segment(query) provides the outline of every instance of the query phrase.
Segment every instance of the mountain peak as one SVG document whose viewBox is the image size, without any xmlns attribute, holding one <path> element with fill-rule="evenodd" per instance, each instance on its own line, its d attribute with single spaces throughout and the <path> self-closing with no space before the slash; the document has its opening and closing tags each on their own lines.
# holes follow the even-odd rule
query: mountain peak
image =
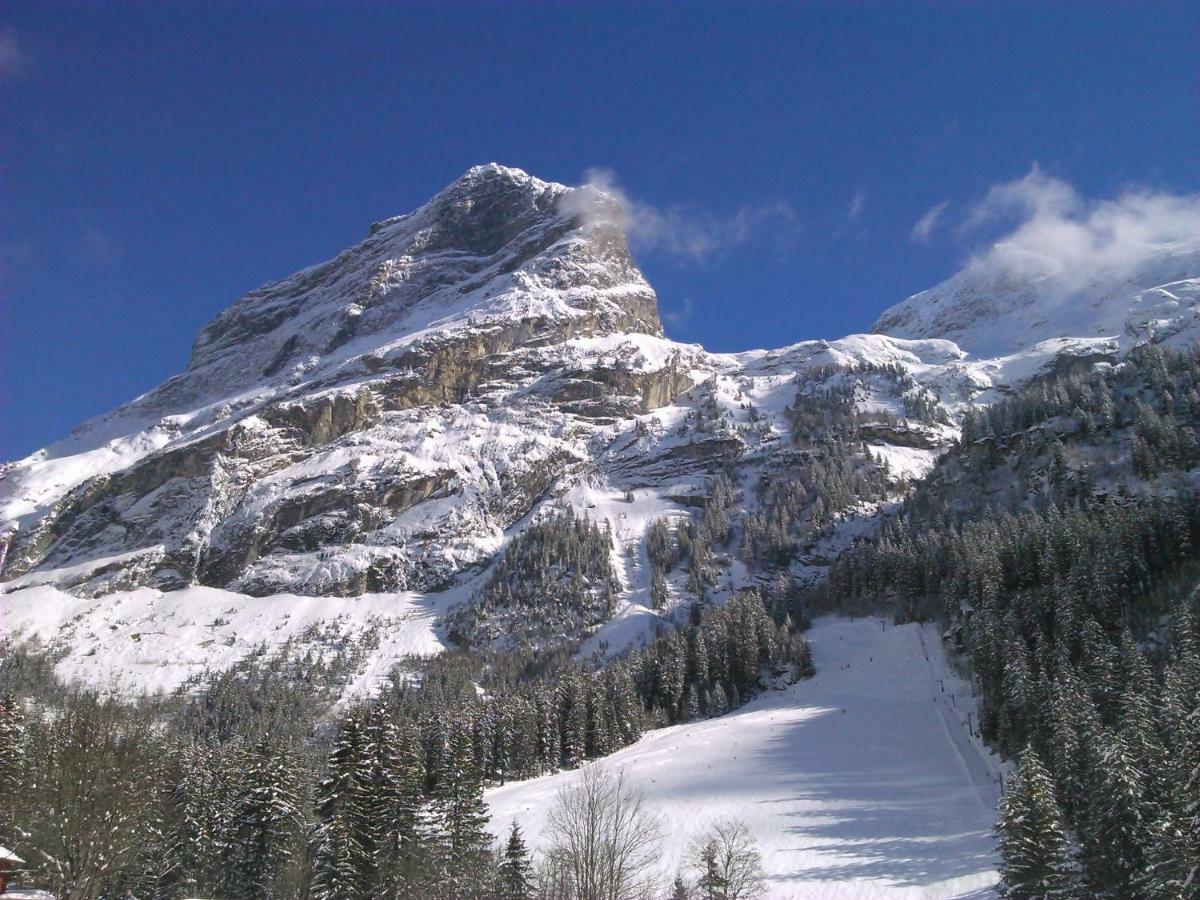
<svg viewBox="0 0 1200 900">
<path fill-rule="evenodd" d="M 416 211 L 374 224 L 367 238 L 332 259 L 255 290 L 220 314 L 198 336 L 188 370 L 146 398 L 168 399 L 171 406 L 244 390 L 264 381 L 291 385 L 353 372 L 356 358 L 391 354 L 405 344 L 486 322 L 573 322 L 574 333 L 616 332 L 661 333 L 655 294 L 633 263 L 618 223 L 591 221 L 576 203 L 563 203 L 578 190 L 538 179 L 521 170 L 492 163 L 471 168 Z"/>
<path fill-rule="evenodd" d="M 473 166 L 452 184 L 475 184 L 483 182 L 500 181 L 515 184 L 535 183 L 539 185 L 547 184 L 519 168 L 505 166 L 495 162 Z"/>
<path fill-rule="evenodd" d="M 1140 248 L 1133 259 L 1116 259 L 1105 265 L 1073 265 L 1053 256 L 1004 243 L 937 286 L 914 295 L 884 311 L 871 330 L 875 333 L 908 339 L 941 338 L 951 340 L 977 358 L 994 358 L 1022 352 L 1047 341 L 1065 338 L 1108 341 L 1127 346 L 1149 340 L 1179 342 L 1194 339 L 1200 331 L 1197 273 L 1200 269 L 1200 246 L 1173 243 Z"/>
</svg>

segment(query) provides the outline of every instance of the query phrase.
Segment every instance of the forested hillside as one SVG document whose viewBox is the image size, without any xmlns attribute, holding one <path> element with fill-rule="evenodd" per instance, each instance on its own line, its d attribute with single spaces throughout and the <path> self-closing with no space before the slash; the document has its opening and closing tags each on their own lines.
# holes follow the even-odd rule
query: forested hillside
<svg viewBox="0 0 1200 900">
<path fill-rule="evenodd" d="M 851 611 L 890 610 L 901 620 L 937 618 L 952 646 L 965 656 L 981 693 L 980 732 L 1004 754 L 1021 760 L 1004 806 L 1000 827 L 1009 883 L 1017 896 L 1043 896 L 1193 897 L 1200 864 L 1200 656 L 1197 651 L 1196 585 L 1200 575 L 1200 506 L 1195 495 L 1196 427 L 1200 420 L 1200 349 L 1177 353 L 1145 346 L 1118 367 L 1062 374 L 1030 384 L 1010 399 L 967 418 L 961 439 L 877 542 L 859 547 L 838 560 L 823 591 L 823 602 Z"/>
<path fill-rule="evenodd" d="M 285 657 L 247 661 L 193 693 L 138 703 L 59 685 L 45 656 L 9 646 L 0 665 L 0 843 L 15 843 L 35 855 L 35 882 L 57 891 L 92 896 L 204 894 L 237 897 L 310 895 L 324 897 L 504 897 L 480 794 L 485 786 L 573 767 L 632 743 L 646 728 L 722 715 L 773 681 L 789 682 L 813 673 L 807 644 L 788 618 L 772 621 L 759 595 L 749 592 L 718 607 L 698 608 L 683 631 L 668 631 L 648 647 L 598 671 L 533 653 L 453 653 L 428 662 L 415 682 L 405 672 L 373 703 L 340 711 L 335 706 L 343 666 Z"/>
</svg>

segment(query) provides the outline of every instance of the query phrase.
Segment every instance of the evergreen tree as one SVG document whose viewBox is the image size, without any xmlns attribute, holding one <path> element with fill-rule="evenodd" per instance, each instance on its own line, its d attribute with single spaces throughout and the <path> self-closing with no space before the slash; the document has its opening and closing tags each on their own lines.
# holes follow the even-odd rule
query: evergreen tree
<svg viewBox="0 0 1200 900">
<path fill-rule="evenodd" d="M 474 896 L 482 889 L 479 876 L 491 865 L 491 839 L 486 829 L 488 818 L 487 809 L 482 797 L 482 782 L 465 729 L 461 723 L 455 723 L 450 734 L 447 753 L 438 771 L 432 806 L 435 833 L 439 846 L 434 850 L 437 881 L 448 895 L 459 897 Z"/>
<path fill-rule="evenodd" d="M 367 755 L 362 712 L 356 709 L 347 715 L 329 758 L 326 775 L 317 787 L 315 809 L 317 821 L 313 849 L 313 893 L 315 897 L 333 900 L 352 900 L 366 895 L 374 862 L 371 855 L 372 831 L 364 782 Z"/>
<path fill-rule="evenodd" d="M 700 875 L 697 881 L 697 889 L 702 900 L 724 900 L 727 886 L 718 863 L 718 847 L 715 840 L 710 840 L 700 847 L 697 855 L 696 866 L 700 870 Z"/>
<path fill-rule="evenodd" d="M 224 889 L 224 860 L 231 854 L 234 843 L 232 805 L 237 792 L 243 755 L 239 744 L 235 743 L 224 747 L 190 742 L 179 747 L 170 755 L 163 786 L 168 817 L 166 854 L 176 871 L 175 884 L 190 894 L 221 893 Z"/>
<path fill-rule="evenodd" d="M 1053 783 L 1035 751 L 1028 746 L 1020 758 L 1019 769 L 1009 781 L 1007 792 L 1002 801 L 997 830 L 1002 861 L 1001 874 L 1010 896 L 1018 900 L 1072 896 L 1068 844 L 1061 822 L 1061 815 L 1055 800 Z"/>
<path fill-rule="evenodd" d="M 560 686 L 559 696 L 561 728 L 561 763 L 568 767 L 577 767 L 585 761 L 587 753 L 587 704 L 581 677 L 576 673 L 570 673 L 563 681 Z"/>
<path fill-rule="evenodd" d="M 520 831 L 518 823 L 514 820 L 512 824 L 499 866 L 499 900 L 532 900 L 534 895 L 533 872 L 528 850 Z"/>
<path fill-rule="evenodd" d="M 232 878 L 231 887 L 237 896 L 272 896 L 275 892 L 273 887 L 277 877 L 293 856 L 291 841 L 297 831 L 299 815 L 291 775 L 282 756 L 274 751 L 264 738 L 253 750 L 242 787 L 233 805 L 234 843 L 230 849 L 228 864 Z"/>
<path fill-rule="evenodd" d="M 1146 865 L 1146 855 L 1151 843 L 1151 823 L 1144 797 L 1145 773 L 1141 771 L 1128 746 L 1120 735 L 1106 730 L 1094 737 L 1095 748 L 1088 810 L 1081 834 L 1088 883 L 1098 896 L 1124 897 L 1135 896 L 1137 882 Z"/>
<path fill-rule="evenodd" d="M 669 589 L 664 571 L 659 566 L 652 564 L 649 592 L 652 607 L 657 610 L 663 610 L 669 597 Z"/>
<path fill-rule="evenodd" d="M 14 843 L 11 832 L 13 827 L 12 817 L 18 803 L 18 791 L 24 766 L 24 719 L 19 703 L 10 695 L 0 696 L 0 845 Z"/>
</svg>

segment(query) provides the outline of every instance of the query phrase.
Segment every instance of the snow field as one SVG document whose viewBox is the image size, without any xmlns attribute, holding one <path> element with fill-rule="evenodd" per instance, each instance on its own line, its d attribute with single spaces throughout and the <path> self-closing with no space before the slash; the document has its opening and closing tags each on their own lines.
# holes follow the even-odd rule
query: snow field
<svg viewBox="0 0 1200 900">
<path fill-rule="evenodd" d="M 172 691 L 193 675 L 228 669 L 263 644 L 269 657 L 290 640 L 295 651 L 332 652 L 341 641 L 358 639 L 367 630 L 377 626 L 379 644 L 345 688 L 344 698 L 369 694 L 396 664 L 413 655 L 433 655 L 445 649 L 435 627 L 436 619 L 457 595 L 369 594 L 354 598 L 297 596 L 290 594 L 255 597 L 215 588 L 196 586 L 166 593 L 147 588 L 116 592 L 97 598 L 78 598 L 48 585 L 37 585 L 5 593 L 0 602 L 0 634 L 18 639 L 35 637 L 51 646 L 65 645 L 70 651 L 57 665 L 57 673 L 65 679 L 134 694 Z"/>
</svg>

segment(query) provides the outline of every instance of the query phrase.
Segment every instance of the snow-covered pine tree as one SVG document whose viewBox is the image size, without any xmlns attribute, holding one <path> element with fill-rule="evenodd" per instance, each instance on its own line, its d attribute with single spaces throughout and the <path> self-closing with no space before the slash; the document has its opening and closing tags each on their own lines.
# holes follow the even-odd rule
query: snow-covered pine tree
<svg viewBox="0 0 1200 900">
<path fill-rule="evenodd" d="M 437 861 L 436 880 L 443 895 L 464 898 L 479 896 L 486 888 L 479 875 L 491 865 L 491 838 L 486 829 L 488 818 L 487 808 L 482 798 L 482 778 L 477 769 L 469 738 L 469 728 L 464 722 L 454 722 L 447 743 L 447 752 L 440 765 L 432 799 L 432 812 L 435 822 L 435 830 L 441 846 L 434 851 Z"/>
<path fill-rule="evenodd" d="M 398 727 L 389 710 L 381 705 L 372 711 L 367 726 L 372 733 L 369 745 L 372 751 L 369 763 L 369 793 L 366 804 L 373 834 L 371 841 L 375 856 L 372 868 L 377 886 L 394 888 L 406 885 L 419 867 L 421 848 L 419 819 L 424 785 L 424 766 L 414 729 L 407 724 Z"/>
<path fill-rule="evenodd" d="M 354 708 L 345 717 L 329 758 L 326 774 L 317 786 L 315 805 L 316 827 L 313 839 L 313 895 L 321 900 L 350 900 L 366 896 L 368 876 L 374 864 L 370 855 L 371 825 L 363 791 L 366 759 L 366 742 L 362 711 Z"/>
<path fill-rule="evenodd" d="M 1137 880 L 1137 886 L 1144 896 L 1158 900 L 1180 900 L 1193 896 L 1200 885 L 1200 712 L 1193 711 L 1185 720 L 1179 742 L 1174 748 L 1164 779 L 1172 785 L 1173 791 L 1163 804 L 1155 821 L 1151 824 L 1146 867 Z M 1181 702 L 1181 698 L 1169 698 L 1174 702 Z"/>
<path fill-rule="evenodd" d="M 0 845 L 11 845 L 14 813 L 17 808 L 17 797 L 23 769 L 24 749 L 24 719 L 19 703 L 10 695 L 5 695 L 0 698 Z"/>
<path fill-rule="evenodd" d="M 1087 880 L 1097 897 L 1136 897 L 1136 883 L 1146 864 L 1146 854 L 1151 843 L 1151 811 L 1145 800 L 1146 773 L 1141 771 L 1128 745 L 1119 733 L 1103 730 L 1093 737 L 1094 745 L 1089 800 L 1081 835 Z"/>
<path fill-rule="evenodd" d="M 612 717 L 611 722 L 615 737 L 621 747 L 635 742 L 641 735 L 643 728 L 643 710 L 629 666 L 621 661 L 609 666 L 604 675 L 608 688 L 608 692 L 612 705 Z"/>
<path fill-rule="evenodd" d="M 1001 874 L 1009 895 L 1016 900 L 1033 900 L 1037 898 L 1068 898 L 1073 896 L 1069 846 L 1055 798 L 1053 782 L 1034 749 L 1028 746 L 1020 757 L 1019 769 L 1009 781 L 1007 792 L 1002 801 L 997 831 L 1002 859 Z"/>
<path fill-rule="evenodd" d="M 528 849 L 520 831 L 519 824 L 514 819 L 499 863 L 498 900 L 532 900 L 534 893 L 533 869 Z"/>
<path fill-rule="evenodd" d="M 241 773 L 243 756 L 241 742 L 231 742 L 225 746 L 198 742 L 193 739 L 177 747 L 169 756 L 163 788 L 167 813 L 166 855 L 171 859 L 177 873 L 173 883 L 189 894 L 215 894 L 223 891 L 223 859 L 231 852 L 234 836 L 232 809 Z"/>
<path fill-rule="evenodd" d="M 724 900 L 727 885 L 718 865 L 718 847 L 715 840 L 710 840 L 698 848 L 697 857 L 694 864 L 700 873 L 697 883 L 697 890 L 702 900 Z"/>
<path fill-rule="evenodd" d="M 569 767 L 575 767 L 582 764 L 586 758 L 587 742 L 587 715 L 586 698 L 579 673 L 569 673 L 560 684 L 558 693 L 560 709 L 561 735 L 561 763 Z"/>
<path fill-rule="evenodd" d="M 795 678 L 810 678 L 816 674 L 815 666 L 812 657 L 811 647 L 807 639 L 798 632 L 790 636 L 791 646 L 789 654 L 792 661 Z"/>
<path fill-rule="evenodd" d="M 587 682 L 588 716 L 587 740 L 588 754 L 592 758 L 606 756 L 618 748 L 613 736 L 609 703 L 602 681 L 593 679 Z"/>
<path fill-rule="evenodd" d="M 293 856 L 292 842 L 300 827 L 298 804 L 295 796 L 294 777 L 283 754 L 274 748 L 267 738 L 262 738 L 254 748 L 249 757 L 241 788 L 233 804 L 234 842 L 227 862 L 235 896 L 257 897 L 274 895 L 275 881 Z"/>
<path fill-rule="evenodd" d="M 695 683 L 691 683 L 688 687 L 686 695 L 685 708 L 685 721 L 695 721 L 701 718 L 701 712 L 699 696 Z"/>
</svg>

